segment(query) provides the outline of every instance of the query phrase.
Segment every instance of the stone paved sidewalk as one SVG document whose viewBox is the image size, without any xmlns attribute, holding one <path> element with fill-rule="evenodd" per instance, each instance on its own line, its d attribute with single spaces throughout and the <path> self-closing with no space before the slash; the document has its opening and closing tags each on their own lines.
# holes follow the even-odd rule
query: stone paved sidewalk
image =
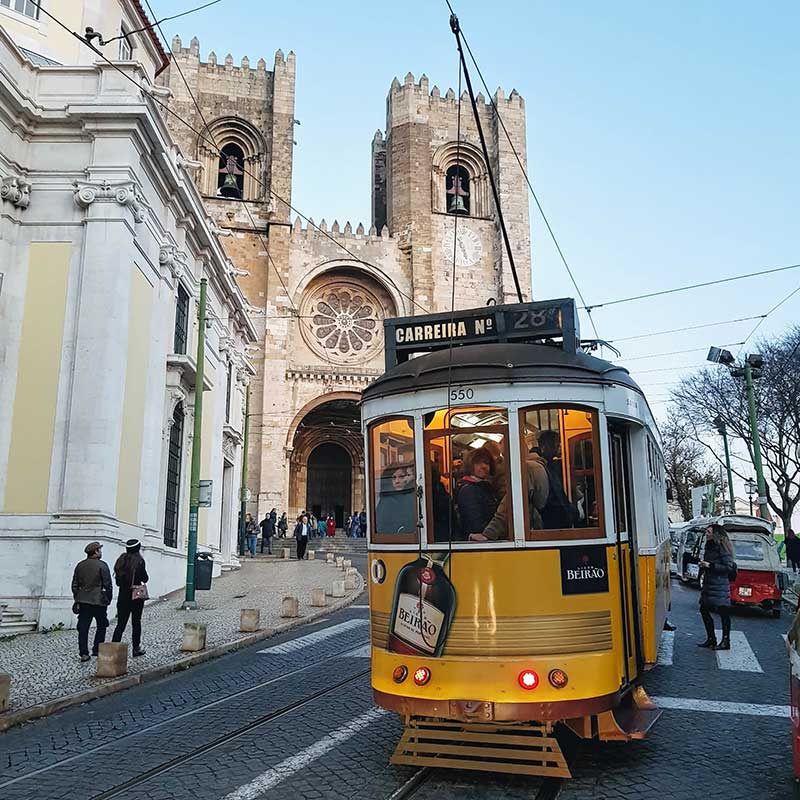
<svg viewBox="0 0 800 800">
<path fill-rule="evenodd" d="M 300 624 L 311 616 L 319 616 L 353 601 L 363 589 L 363 580 L 359 577 L 355 590 L 347 592 L 345 599 L 328 598 L 328 608 L 315 608 L 310 605 L 312 588 L 319 587 L 329 592 L 334 579 L 343 579 L 342 571 L 322 560 L 310 561 L 258 559 L 245 560 L 241 569 L 214 579 L 212 591 L 197 591 L 196 598 L 200 607 L 194 611 L 181 611 L 182 591 L 145 606 L 142 624 L 142 645 L 146 650 L 146 655 L 128 659 L 129 675 L 136 677 L 162 668 L 164 673 L 192 662 L 196 654 L 180 653 L 184 622 L 191 621 L 207 624 L 206 650 L 252 639 L 254 634 L 239 633 L 239 617 L 241 608 L 259 608 L 261 613 L 259 639 L 269 636 L 269 630 L 290 623 Z M 0 671 L 12 674 L 9 714 L 98 688 L 124 679 L 94 679 L 95 659 L 85 663 L 79 662 L 76 630 L 33 633 L 0 640 Z M 295 620 L 281 619 L 282 598 L 288 595 L 299 597 L 301 618 Z M 122 639 L 130 644 L 130 622 Z M 110 642 L 114 624 L 112 620 L 105 639 Z M 115 613 L 115 604 L 111 605 L 108 617 Z M 4 718 L 8 714 L 0 714 L 0 730 Z M 90 646 L 94 633 L 93 626 L 90 632 Z"/>
</svg>

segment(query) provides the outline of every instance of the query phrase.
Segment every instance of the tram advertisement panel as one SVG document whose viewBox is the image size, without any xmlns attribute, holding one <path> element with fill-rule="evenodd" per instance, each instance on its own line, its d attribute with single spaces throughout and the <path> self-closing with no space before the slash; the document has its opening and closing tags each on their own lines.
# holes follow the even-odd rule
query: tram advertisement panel
<svg viewBox="0 0 800 800">
<path fill-rule="evenodd" d="M 441 564 L 427 557 L 421 557 L 404 566 L 398 573 L 395 585 L 393 603 L 390 619 L 388 650 L 397 653 L 438 657 L 443 650 L 455 612 L 457 599 L 454 587 Z"/>
<path fill-rule="evenodd" d="M 561 577 L 562 593 L 566 595 L 601 593 L 609 591 L 606 545 L 599 545 L 573 546 L 560 548 Z"/>
</svg>

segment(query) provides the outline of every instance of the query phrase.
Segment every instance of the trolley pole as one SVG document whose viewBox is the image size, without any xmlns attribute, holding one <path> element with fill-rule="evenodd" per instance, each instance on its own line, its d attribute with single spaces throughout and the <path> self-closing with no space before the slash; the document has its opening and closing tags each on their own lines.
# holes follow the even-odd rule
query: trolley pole
<svg viewBox="0 0 800 800">
<path fill-rule="evenodd" d="M 764 477 L 759 434 L 757 427 L 757 419 L 753 383 L 752 367 L 749 359 L 745 359 L 744 366 L 744 373 L 749 412 L 750 425 L 758 490 L 757 502 L 760 510 L 761 517 L 766 520 L 770 519 L 769 511 L 766 498 L 766 486 Z"/>
<path fill-rule="evenodd" d="M 193 430 L 191 465 L 189 522 L 188 531 L 185 599 L 182 609 L 196 609 L 195 594 L 195 560 L 197 549 L 197 539 L 201 450 L 203 389 L 204 377 L 206 302 L 207 279 L 202 277 L 200 284 L 200 295 L 198 311 L 198 331 Z"/>
<path fill-rule="evenodd" d="M 239 531 L 238 541 L 239 543 L 239 555 L 244 557 L 245 547 L 245 525 L 247 494 L 247 466 L 249 431 L 249 415 L 250 388 L 248 382 L 245 392 L 245 408 L 243 438 L 242 453 L 241 485 L 240 490 L 240 508 Z"/>
<path fill-rule="evenodd" d="M 723 440 L 729 492 L 730 513 L 735 515 L 735 500 L 730 455 L 729 445 L 726 426 L 724 420 L 717 416 L 716 422 L 718 431 L 721 435 Z"/>
</svg>

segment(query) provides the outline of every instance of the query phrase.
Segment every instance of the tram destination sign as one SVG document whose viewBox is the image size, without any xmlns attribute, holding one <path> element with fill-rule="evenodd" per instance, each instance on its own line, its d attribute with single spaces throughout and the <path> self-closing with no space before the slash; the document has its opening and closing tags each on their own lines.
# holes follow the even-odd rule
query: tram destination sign
<svg viewBox="0 0 800 800">
<path fill-rule="evenodd" d="M 486 306 L 457 312 L 389 319 L 384 322 L 387 369 L 406 360 L 414 353 L 429 352 L 462 345 L 510 342 L 553 342 L 572 354 L 576 352 L 579 336 L 574 299 L 565 298 L 548 301 L 530 303 Z"/>
</svg>

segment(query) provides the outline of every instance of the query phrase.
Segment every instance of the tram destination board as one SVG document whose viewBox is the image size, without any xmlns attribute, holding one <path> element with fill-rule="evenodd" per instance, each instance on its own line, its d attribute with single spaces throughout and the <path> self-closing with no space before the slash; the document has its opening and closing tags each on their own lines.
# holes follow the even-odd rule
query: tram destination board
<svg viewBox="0 0 800 800">
<path fill-rule="evenodd" d="M 386 370 L 407 360 L 414 353 L 433 352 L 455 346 L 474 344 L 516 342 L 553 342 L 569 353 L 576 353 L 579 338 L 578 321 L 574 299 L 562 298 L 553 300 L 519 304 L 495 305 L 460 311 L 384 320 Z"/>
</svg>

